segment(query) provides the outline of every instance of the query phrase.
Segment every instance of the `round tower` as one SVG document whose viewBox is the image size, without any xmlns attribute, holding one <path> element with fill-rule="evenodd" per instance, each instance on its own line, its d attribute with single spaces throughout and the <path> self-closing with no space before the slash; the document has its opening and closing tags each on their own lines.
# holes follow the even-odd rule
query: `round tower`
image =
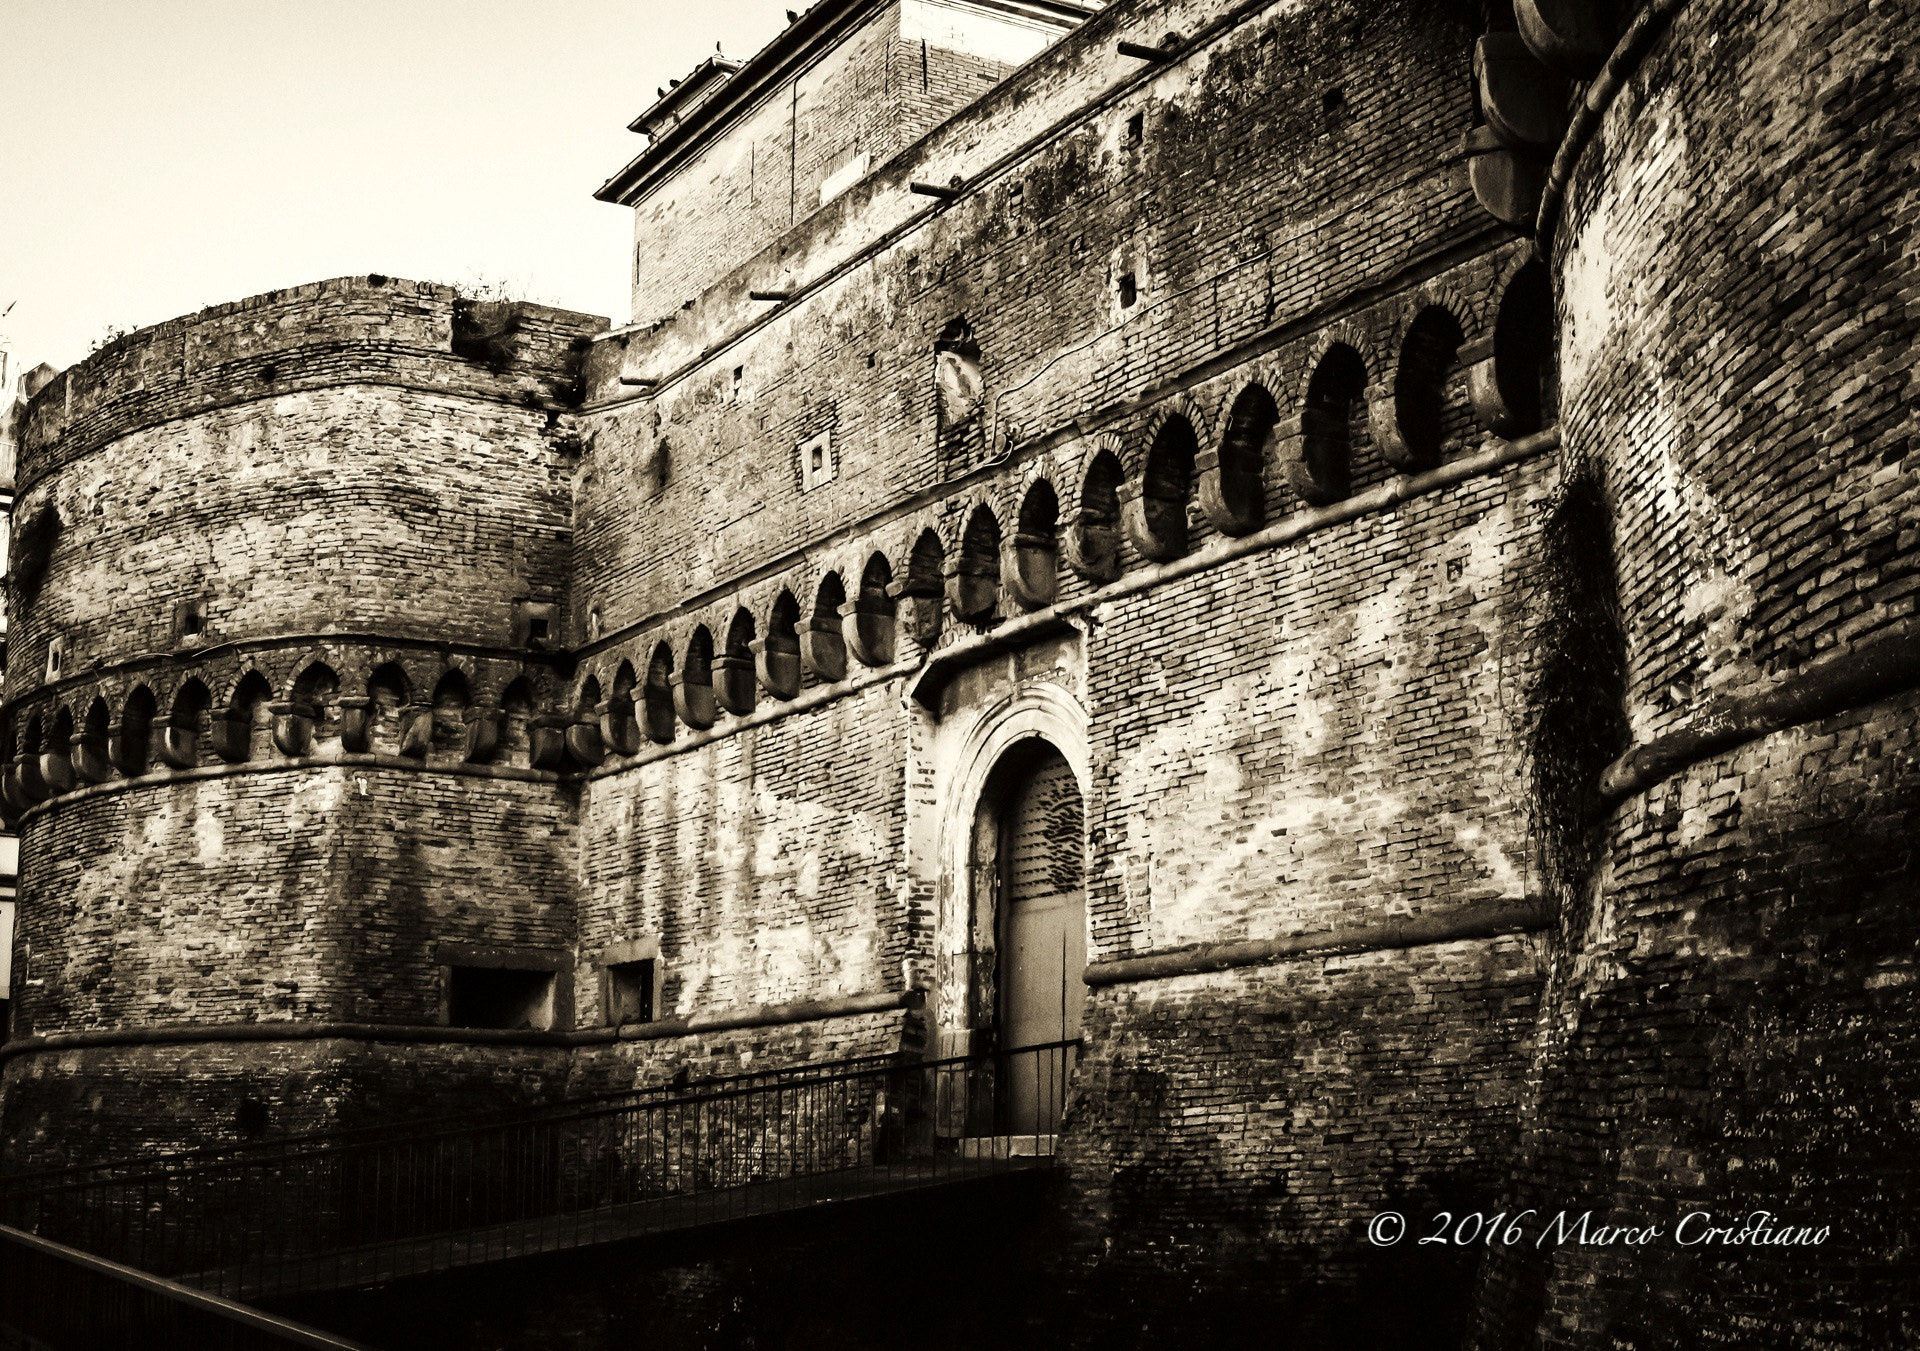
<svg viewBox="0 0 1920 1351">
<path fill-rule="evenodd" d="M 214 308 L 119 339 L 54 380 L 31 404 L 22 443 L 0 793 L 22 836 L 13 1036 L 4 1051 L 4 1130 L 13 1169 L 179 1143 L 199 1143 L 431 1112 L 538 1091 L 560 1052 L 538 1045 L 566 1024 L 571 804 L 556 786 L 551 746 L 568 561 L 576 371 L 585 339 L 605 321 L 527 304 L 472 303 L 446 288 L 369 276 L 315 284 Z"/>
<path fill-rule="evenodd" d="M 1571 598 L 1543 659 L 1566 698 L 1535 698 L 1535 811 L 1564 902 L 1559 945 L 1543 1016 L 1512 1208 L 1537 1207 L 1527 1244 L 1495 1253 L 1479 1346 L 1606 1347 L 1673 1345 L 1682 1328 L 1706 1344 L 1893 1346 L 1912 1334 L 1911 1202 L 1920 1156 L 1915 837 L 1920 818 L 1920 638 L 1914 624 L 1920 455 L 1913 411 L 1920 78 L 1910 49 L 1916 6 L 1832 0 L 1760 7 L 1731 0 L 1664 0 L 1636 7 L 1562 143 L 1540 216 L 1559 312 L 1565 492 L 1553 542 Z M 1559 1213 L 1658 1228 L 1646 1243 L 1531 1242 L 1538 1225 Z M 1522 15 L 1562 24 L 1595 6 L 1527 1 Z M 1598 804 L 1554 796 L 1584 765 Z"/>
</svg>

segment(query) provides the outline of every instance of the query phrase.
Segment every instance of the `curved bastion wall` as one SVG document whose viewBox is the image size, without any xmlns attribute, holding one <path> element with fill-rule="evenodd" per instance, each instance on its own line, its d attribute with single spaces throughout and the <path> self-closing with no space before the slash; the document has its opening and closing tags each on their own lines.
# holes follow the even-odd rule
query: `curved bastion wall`
<svg viewBox="0 0 1920 1351">
<path fill-rule="evenodd" d="M 1568 1245 L 1495 1254 L 1483 1304 L 1479 1347 L 1670 1346 L 1678 1328 L 1707 1344 L 1815 1345 L 1882 1345 L 1911 1337 L 1910 1312 L 1888 1293 L 1912 1286 L 1912 1227 L 1895 1198 L 1913 1193 L 1919 1149 L 1913 835 L 1920 822 L 1920 636 L 1915 627 L 1920 443 L 1913 437 L 1918 107 L 1909 7 L 1827 0 L 1788 7 L 1696 0 L 1648 7 L 1621 51 L 1639 56 L 1577 150 L 1563 201 L 1547 203 L 1560 321 L 1565 473 L 1590 480 L 1611 523 L 1625 697 L 1597 862 L 1567 870 L 1560 944 L 1543 1009 L 1522 1147 L 1506 1206 L 1592 1212 L 1595 1222 L 1660 1226 L 1665 1237 L 1645 1245 Z M 1734 1248 L 1676 1242 L 1675 1225 L 1694 1210 L 1722 1225 L 1767 1210 L 1784 1226 L 1831 1227 L 1825 1246 Z M 1597 650 L 1593 631 L 1568 634 L 1569 650 Z"/>
<path fill-rule="evenodd" d="M 469 303 L 447 288 L 368 276 L 320 283 L 223 306 L 127 336 L 59 377 L 31 405 L 22 449 L 20 515 L 30 545 L 13 570 L 14 653 L 0 732 L 5 740 L 0 794 L 21 832 L 24 862 L 13 1037 L 81 1038 L 97 1071 L 51 1075 L 33 1054 L 8 1060 L 6 1134 L 26 1151 L 111 1153 L 219 1132 L 241 1101 L 270 1103 L 276 1132 L 410 1113 L 409 1091 L 445 1110 L 449 1086 L 465 1082 L 477 1102 L 517 1101 L 562 1053 L 529 1051 L 524 1082 L 459 1046 L 388 1047 L 384 1084 L 367 1081 L 368 1045 L 341 1041 L 230 1042 L 236 1030 L 262 1024 L 420 1027 L 445 1022 L 447 951 L 571 951 L 572 807 L 545 747 L 567 674 L 561 663 L 575 438 L 570 413 L 584 340 L 605 321 L 531 305 Z"/>
</svg>

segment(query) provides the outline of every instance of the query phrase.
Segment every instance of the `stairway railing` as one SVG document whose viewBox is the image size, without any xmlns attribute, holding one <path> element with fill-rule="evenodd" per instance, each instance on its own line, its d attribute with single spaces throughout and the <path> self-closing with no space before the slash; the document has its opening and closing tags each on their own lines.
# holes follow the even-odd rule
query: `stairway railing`
<svg viewBox="0 0 1920 1351">
<path fill-rule="evenodd" d="M 0 1348 L 53 1348 L 57 1351 L 365 1351 L 358 1344 L 0 1225 Z"/>
<path fill-rule="evenodd" d="M 565 1103 L 484 1122 L 317 1138 L 258 1149 L 0 1179 L 0 1223 L 231 1298 L 251 1300 L 361 1285 L 485 1262 L 1050 1166 L 1079 1042 L 1063 1041 L 982 1056 L 805 1067 L 692 1087 Z"/>
</svg>

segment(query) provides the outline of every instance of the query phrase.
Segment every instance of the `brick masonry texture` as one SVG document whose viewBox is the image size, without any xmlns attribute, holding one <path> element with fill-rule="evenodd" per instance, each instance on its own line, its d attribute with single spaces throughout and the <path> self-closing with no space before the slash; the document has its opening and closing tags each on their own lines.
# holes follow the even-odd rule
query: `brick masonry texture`
<svg viewBox="0 0 1920 1351">
<path fill-rule="evenodd" d="M 44 390 L 26 420 L 21 513 L 58 514 L 41 569 L 17 578 L 0 794 L 23 831 L 17 1001 L 0 1106 L 7 1168 L 419 1117 L 858 1056 L 991 1050 L 1000 1034 L 1003 773 L 1037 737 L 1058 749 L 1083 797 L 1082 861 L 1091 968 L 1084 1041 L 1046 1197 L 1009 1203 L 1006 1250 L 965 1255 L 982 1218 L 925 1210 L 923 1264 L 1007 1289 L 1007 1344 L 1397 1346 L 1892 1345 L 1912 1335 L 1912 1189 L 1914 692 L 1804 714 L 1605 801 L 1589 872 L 1556 855 L 1533 694 L 1578 625 L 1621 620 L 1620 745 L 1547 748 L 1606 759 L 1694 734 L 1764 682 L 1912 630 L 1914 580 L 1912 4 L 1678 4 L 1573 152 L 1554 234 L 1537 243 L 1480 210 L 1457 151 L 1478 117 L 1472 64 L 1483 4 L 1120 0 L 1018 67 L 918 51 L 891 5 L 639 201 L 634 327 L 369 276 L 211 309 L 115 343 Z M 501 1345 L 613 1345 L 635 1325 L 738 1344 L 805 1300 L 778 1275 L 801 1239 L 779 1230 L 544 1267 L 514 1308 L 468 1276 L 370 1298 L 348 1321 L 457 1310 Z M 1672 1222 L 1684 1209 L 1804 1211 L 1846 1239 L 1789 1258 L 1685 1250 L 1373 1248 L 1367 1218 L 1527 1207 Z M 660 1025 L 637 1038 L 462 1041 L 444 1025 L 452 944 L 556 969 L 558 1033 L 606 1028 L 608 964 L 654 959 Z M 1561 506 L 1596 483 L 1617 590 L 1598 617 L 1555 609 Z M 893 1271 L 899 1249 L 840 1219 L 818 1229 L 843 1263 Z M 1541 429 L 1494 408 L 1524 380 L 1543 395 Z M 1539 276 L 1553 282 L 1537 339 L 1510 339 Z M 822 205 L 818 184 L 859 150 L 872 170 Z M 1436 325 L 1460 345 L 1425 374 L 1416 338 Z M 1117 52 L 1173 33 L 1185 44 L 1165 62 Z M 843 1325 L 843 1345 L 881 1344 L 898 1324 Z M 960 179 L 951 201 L 906 190 Z"/>
<path fill-rule="evenodd" d="M 1574 176 L 1553 248 L 1560 287 L 1565 454 L 1598 464 L 1613 508 L 1628 659 L 1627 716 L 1639 742 L 1699 724 L 1711 700 L 1878 633 L 1912 635 L 1916 578 L 1914 406 L 1916 135 L 1910 6 L 1846 3 L 1700 3 L 1685 6 L 1608 111 Z M 1913 829 L 1920 796 L 1912 693 L 1800 725 L 1708 758 L 1622 804 L 1607 826 L 1607 851 L 1549 984 L 1509 1203 L 1591 1208 L 1597 1220 L 1673 1225 L 1696 1208 L 1724 1222 L 1761 1210 L 1833 1233 L 1820 1248 L 1582 1248 L 1500 1256 L 1487 1276 L 1477 1346 L 1898 1345 L 1914 1339 L 1913 1161 L 1920 1153 L 1915 1094 Z"/>
</svg>

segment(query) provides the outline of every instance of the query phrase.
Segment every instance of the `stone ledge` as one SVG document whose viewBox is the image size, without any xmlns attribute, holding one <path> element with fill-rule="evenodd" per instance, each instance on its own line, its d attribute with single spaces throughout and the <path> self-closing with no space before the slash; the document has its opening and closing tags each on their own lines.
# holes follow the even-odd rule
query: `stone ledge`
<svg viewBox="0 0 1920 1351">
<path fill-rule="evenodd" d="M 874 1013 L 918 1009 L 925 1002 L 922 990 L 906 990 L 777 1004 L 755 1005 L 657 1022 L 563 1032 L 347 1022 L 270 1022 L 207 1024 L 53 1033 L 23 1038 L 0 1045 L 0 1063 L 22 1055 L 78 1049 L 221 1043 L 350 1040 L 383 1043 L 501 1046 L 566 1049 L 789 1024 Z"/>
<path fill-rule="evenodd" d="M 1702 760 L 1780 731 L 1883 699 L 1920 685 L 1920 637 L 1905 625 L 1847 644 L 1753 690 L 1717 699 L 1690 726 L 1631 749 L 1603 771 L 1597 791 L 1610 806 L 1648 789 Z"/>
<path fill-rule="evenodd" d="M 1084 974 L 1087 986 L 1098 987 L 1273 964 L 1289 958 L 1391 950 L 1545 930 L 1553 922 L 1552 904 L 1544 899 L 1521 898 L 1468 905 L 1452 911 L 1425 914 L 1260 940 L 1214 943 L 1093 963 Z"/>
</svg>

